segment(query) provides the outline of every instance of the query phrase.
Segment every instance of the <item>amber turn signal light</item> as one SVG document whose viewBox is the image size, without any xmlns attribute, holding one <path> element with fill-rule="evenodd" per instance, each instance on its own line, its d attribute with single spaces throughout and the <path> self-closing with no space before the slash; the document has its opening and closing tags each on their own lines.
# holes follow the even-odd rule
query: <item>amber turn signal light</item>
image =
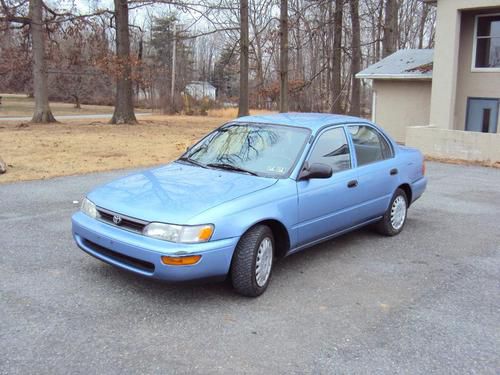
<svg viewBox="0 0 500 375">
<path fill-rule="evenodd" d="M 201 258 L 201 255 L 193 255 L 191 256 L 182 256 L 178 257 L 166 256 L 162 256 L 161 258 L 162 262 L 166 265 L 180 266 L 189 265 L 193 265 L 197 263 L 198 263 Z"/>
<path fill-rule="evenodd" d="M 202 242 L 206 242 L 207 241 L 211 238 L 213 231 L 213 227 L 212 225 L 209 225 L 205 226 L 199 231 L 198 236 L 198 240 Z"/>
</svg>

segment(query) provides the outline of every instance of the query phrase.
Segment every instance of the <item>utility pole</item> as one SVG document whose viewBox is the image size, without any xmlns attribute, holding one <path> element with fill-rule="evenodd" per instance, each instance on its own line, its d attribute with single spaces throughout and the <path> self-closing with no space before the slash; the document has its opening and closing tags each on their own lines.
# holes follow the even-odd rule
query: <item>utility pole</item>
<svg viewBox="0 0 500 375">
<path fill-rule="evenodd" d="M 171 94 L 170 92 L 171 98 L 171 108 L 170 110 L 172 113 L 175 112 L 175 96 L 174 98 L 175 90 L 175 86 L 176 64 L 176 55 L 177 33 L 177 26 L 175 23 L 173 26 L 173 44 L 172 63 L 172 67 L 171 88 Z"/>
</svg>

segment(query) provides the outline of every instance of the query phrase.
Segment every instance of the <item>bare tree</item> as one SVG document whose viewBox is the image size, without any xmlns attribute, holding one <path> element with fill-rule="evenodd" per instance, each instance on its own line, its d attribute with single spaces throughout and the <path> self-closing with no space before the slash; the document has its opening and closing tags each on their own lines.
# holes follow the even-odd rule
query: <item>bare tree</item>
<svg viewBox="0 0 500 375">
<path fill-rule="evenodd" d="M 47 67 L 45 51 L 45 39 L 43 13 L 44 5 L 43 0 L 29 0 L 29 6 L 28 15 L 24 16 L 12 13 L 22 7 L 22 3 L 10 8 L 4 0 L 0 0 L 3 15 L 0 19 L 8 23 L 14 23 L 22 26 L 29 26 L 32 42 L 33 65 L 32 69 L 34 90 L 35 106 L 32 122 L 37 123 L 47 123 L 56 121 L 50 109 L 48 97 L 48 88 Z"/>
<path fill-rule="evenodd" d="M 117 75 L 116 90 L 115 108 L 113 116 L 111 120 L 111 124 L 124 124 L 122 123 L 135 124 L 137 121 L 134 113 L 133 98 L 133 88 L 131 76 L 130 55 L 129 17 L 128 0 L 114 0 L 114 5 L 116 29 L 116 51 L 117 59 L 120 69 Z"/>
<path fill-rule="evenodd" d="M 282 114 L 288 112 L 288 0 L 281 0 L 280 5 L 280 95 L 279 110 Z"/>
<path fill-rule="evenodd" d="M 248 98 L 249 90 L 248 82 L 249 68 L 249 34 L 248 11 L 248 0 L 240 0 L 240 22 L 241 26 L 240 31 L 240 85 L 239 106 L 238 117 L 249 115 L 249 96 Z"/>
<path fill-rule="evenodd" d="M 342 92 L 342 66 L 341 68 L 342 60 L 342 43 L 343 21 L 343 14 L 344 0 L 335 0 L 335 12 L 333 17 L 334 29 L 332 68 L 332 79 L 331 88 L 333 95 L 333 100 L 331 104 L 331 113 L 342 113 L 342 104 L 341 100 Z"/>
<path fill-rule="evenodd" d="M 361 69 L 361 53 L 360 30 L 359 7 L 359 0 L 349 0 L 351 21 L 352 34 L 351 32 L 352 42 L 351 75 L 352 79 L 351 88 L 351 93 L 350 114 L 356 116 L 360 116 L 360 81 L 354 77 Z"/>
<path fill-rule="evenodd" d="M 422 50 L 424 42 L 425 29 L 427 21 L 429 14 L 429 5 L 425 3 L 421 3 L 422 11 L 420 17 L 418 33 L 418 48 Z"/>
<path fill-rule="evenodd" d="M 52 100 L 72 101 L 71 96 L 76 95 L 81 103 L 115 104 L 115 122 L 135 122 L 132 104 L 132 81 L 140 103 L 158 105 L 154 98 L 170 97 L 167 91 L 174 87 L 176 95 L 176 109 L 182 106 L 196 114 L 198 102 L 182 100 L 179 94 L 191 80 L 209 81 L 216 86 L 221 101 L 239 103 L 239 115 L 247 115 L 250 106 L 288 110 L 362 113 L 369 108 L 371 86 L 355 80 L 353 74 L 399 48 L 432 48 L 435 30 L 435 7 L 422 5 L 421 0 L 279 0 L 202 0 L 194 2 L 166 0 L 114 0 L 116 9 L 92 7 L 92 14 L 81 14 L 75 9 L 56 11 L 43 0 L 43 32 L 46 42 L 45 56 L 48 73 L 48 97 Z M 36 40 L 28 36 L 31 19 L 29 3 L 41 0 L 0 0 L 0 90 L 33 93 L 33 80 L 28 72 L 32 71 Z M 183 34 L 176 37 L 175 85 L 171 85 L 173 35 L 162 28 L 164 36 L 157 46 L 154 42 L 157 36 L 155 20 L 160 13 L 175 15 L 175 8 L 183 11 Z M 150 15 L 150 22 L 138 25 L 125 14 L 143 6 Z M 167 60 L 159 61 L 158 48 L 166 51 Z M 66 3 L 54 0 L 49 4 L 57 4 L 63 8 Z M 276 17 L 279 12 L 287 18 Z M 37 78 L 37 84 L 44 82 Z"/>
<path fill-rule="evenodd" d="M 385 0 L 385 16 L 384 27 L 383 44 L 383 48 L 382 57 L 386 57 L 396 51 L 398 46 L 398 0 Z"/>
<path fill-rule="evenodd" d="M 45 57 L 45 46 L 43 26 L 43 4 L 42 0 L 30 0 L 31 32 L 33 47 L 33 76 L 34 88 L 35 108 L 33 116 L 31 121 L 35 123 L 47 123 L 56 121 L 50 109 L 48 95 L 48 84 L 47 65 Z"/>
</svg>

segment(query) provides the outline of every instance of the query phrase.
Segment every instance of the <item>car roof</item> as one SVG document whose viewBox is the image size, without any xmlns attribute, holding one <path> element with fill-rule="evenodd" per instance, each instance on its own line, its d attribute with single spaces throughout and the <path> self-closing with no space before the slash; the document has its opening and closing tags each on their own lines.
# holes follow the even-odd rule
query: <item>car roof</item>
<svg viewBox="0 0 500 375">
<path fill-rule="evenodd" d="M 272 124 L 293 126 L 309 128 L 313 131 L 320 129 L 325 126 L 329 125 L 333 125 L 346 123 L 359 122 L 366 123 L 370 121 L 361 118 L 343 115 L 320 113 L 281 113 L 277 114 L 271 114 L 248 116 L 241 117 L 234 120 L 234 122 L 253 123 Z"/>
</svg>

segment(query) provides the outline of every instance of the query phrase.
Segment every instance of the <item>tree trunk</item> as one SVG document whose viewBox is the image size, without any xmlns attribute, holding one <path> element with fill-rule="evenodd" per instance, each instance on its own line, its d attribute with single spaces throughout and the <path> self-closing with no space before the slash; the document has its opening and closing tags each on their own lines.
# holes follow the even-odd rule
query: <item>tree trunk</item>
<svg viewBox="0 0 500 375">
<path fill-rule="evenodd" d="M 304 80 L 305 78 L 304 60 L 303 53 L 302 39 L 301 28 L 302 27 L 300 15 L 298 15 L 295 23 L 295 32 L 296 36 L 295 40 L 296 56 L 296 73 L 297 71 L 296 79 L 300 80 Z"/>
<path fill-rule="evenodd" d="M 333 51 L 332 64 L 332 82 L 331 86 L 333 91 L 331 109 L 331 113 L 342 113 L 342 103 L 341 98 L 342 94 L 341 79 L 342 47 L 343 16 L 344 0 L 335 0 L 334 29 Z"/>
<path fill-rule="evenodd" d="M 331 110 L 333 101 L 332 74 L 332 69 L 333 47 L 334 24 L 333 20 L 334 18 L 334 14 L 333 1 L 329 1 L 327 7 L 327 19 L 328 23 L 326 39 L 326 45 L 324 46 L 326 58 L 326 67 L 327 65 L 326 74 L 326 94 L 327 110 Z"/>
<path fill-rule="evenodd" d="M 73 97 L 75 101 L 74 108 L 77 109 L 81 109 L 80 99 L 78 95 L 74 94 L 71 96 Z"/>
<path fill-rule="evenodd" d="M 397 0 L 386 0 L 385 5 L 385 18 L 384 25 L 383 48 L 383 56 L 384 58 L 392 54 L 397 50 L 398 32 L 398 11 Z"/>
<path fill-rule="evenodd" d="M 279 112 L 284 113 L 288 112 L 288 0 L 281 0 L 280 11 L 280 103 Z"/>
<path fill-rule="evenodd" d="M 176 110 L 175 105 L 175 88 L 176 72 L 177 56 L 176 58 L 177 52 L 177 33 L 176 35 L 177 29 L 175 22 L 173 25 L 173 37 L 172 58 L 171 79 L 170 102 L 170 114 L 175 114 Z"/>
<path fill-rule="evenodd" d="M 354 76 L 360 71 L 361 63 L 360 23 L 359 16 L 359 0 L 350 0 L 351 28 L 352 26 L 352 49 L 351 72 L 352 85 L 351 90 L 351 99 L 350 114 L 354 116 L 359 116 L 361 111 L 360 104 L 360 80 Z"/>
<path fill-rule="evenodd" d="M 249 115 L 249 89 L 248 84 L 249 62 L 249 32 L 248 9 L 248 0 L 240 0 L 240 72 L 240 85 L 239 106 L 238 117 Z"/>
<path fill-rule="evenodd" d="M 141 34 L 141 36 L 139 40 L 138 53 L 138 61 L 141 65 L 143 61 L 143 43 L 144 45 L 143 38 L 143 34 Z M 141 85 L 139 82 L 139 80 L 137 80 L 136 85 L 136 94 L 138 98 L 139 96 L 139 94 L 141 89 Z M 144 73 L 144 72 L 142 68 L 139 68 L 139 74 L 142 78 Z M 147 101 L 147 99 L 145 96 L 145 100 Z"/>
<path fill-rule="evenodd" d="M 130 54 L 129 22 L 128 11 L 128 4 L 127 0 L 114 0 L 116 29 L 116 53 L 118 58 L 118 62 L 121 66 L 120 72 L 117 79 L 115 103 L 115 108 L 113 116 L 111 120 L 111 124 L 135 124 L 137 121 L 134 113 L 133 100 L 133 90 L 131 77 Z"/>
<path fill-rule="evenodd" d="M 42 0 L 30 0 L 29 7 L 31 19 L 31 31 L 33 55 L 33 77 L 35 106 L 35 110 L 31 121 L 35 123 L 43 123 L 56 122 L 49 105 L 48 96 L 48 81 L 45 51 L 45 46 L 42 15 L 43 11 L 43 7 Z"/>
<path fill-rule="evenodd" d="M 376 35 L 377 33 L 375 49 L 375 54 L 373 64 L 381 60 L 381 49 L 382 35 L 383 15 L 384 11 L 383 0 L 380 0 L 379 12 L 378 13 L 377 18 Z"/>
<path fill-rule="evenodd" d="M 424 40 L 425 28 L 429 11 L 429 5 L 422 2 L 421 7 L 422 7 L 422 11 L 419 26 L 419 32 L 418 37 L 419 35 L 418 48 L 422 50 Z"/>
</svg>

